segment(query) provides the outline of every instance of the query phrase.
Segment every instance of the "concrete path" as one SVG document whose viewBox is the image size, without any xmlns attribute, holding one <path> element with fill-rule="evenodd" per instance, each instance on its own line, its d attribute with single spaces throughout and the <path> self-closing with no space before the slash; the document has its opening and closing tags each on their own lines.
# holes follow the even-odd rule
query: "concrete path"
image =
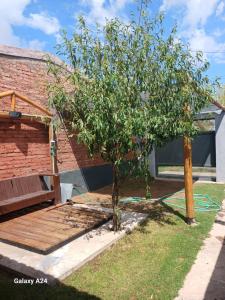
<svg viewBox="0 0 225 300">
<path fill-rule="evenodd" d="M 225 300 L 225 199 L 223 202 L 222 210 L 218 213 L 214 224 L 212 229 L 209 234 L 209 237 L 205 240 L 204 244 L 198 254 L 195 262 L 190 271 L 187 275 L 182 288 L 179 292 L 178 297 L 174 300 Z"/>
<path fill-rule="evenodd" d="M 46 279 L 49 284 L 51 284 L 63 279 L 99 254 L 125 235 L 129 230 L 129 232 L 137 226 L 141 222 L 147 218 L 147 214 L 132 212 L 128 212 L 122 211 L 122 230 L 115 233 L 108 228 L 112 226 L 112 221 L 110 221 L 96 229 L 91 231 L 84 235 L 63 246 L 50 254 L 44 255 L 20 248 L 1 242 L 0 243 L 0 266 L 4 266 L 8 268 L 23 274 L 29 277 L 35 278 Z M 95 209 L 111 211 L 108 209 L 98 208 L 96 206 Z M 86 205 L 74 205 L 79 206 L 87 207 Z"/>
</svg>

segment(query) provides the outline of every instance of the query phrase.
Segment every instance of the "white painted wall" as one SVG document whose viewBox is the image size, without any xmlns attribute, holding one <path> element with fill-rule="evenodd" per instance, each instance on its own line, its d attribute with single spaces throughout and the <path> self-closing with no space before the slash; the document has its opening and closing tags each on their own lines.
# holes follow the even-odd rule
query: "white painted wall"
<svg viewBox="0 0 225 300">
<path fill-rule="evenodd" d="M 155 177 L 156 177 L 156 164 L 155 153 L 155 149 L 154 147 L 150 155 L 150 171 L 152 176 Z"/>
<path fill-rule="evenodd" d="M 217 115 L 215 119 L 216 141 L 216 181 L 219 182 L 225 182 L 225 112 L 221 112 L 221 114 Z"/>
</svg>

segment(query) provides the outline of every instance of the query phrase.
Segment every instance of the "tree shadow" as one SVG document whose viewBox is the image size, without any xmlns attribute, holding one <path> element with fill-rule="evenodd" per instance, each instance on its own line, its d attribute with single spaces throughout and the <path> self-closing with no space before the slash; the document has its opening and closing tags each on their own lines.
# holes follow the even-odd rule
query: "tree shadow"
<svg viewBox="0 0 225 300">
<path fill-rule="evenodd" d="M 162 206 L 170 213 L 178 217 L 184 221 L 186 222 L 187 220 L 185 216 L 186 215 L 184 215 L 178 210 L 177 210 L 170 206 L 162 200 L 164 200 L 169 196 L 164 196 L 166 197 L 162 197 L 159 201 Z"/>
<path fill-rule="evenodd" d="M 0 268 L 0 288 L 2 300 L 3 299 L 31 300 L 29 299 L 42 300 L 44 299 L 49 300 L 53 299 L 55 300 L 59 299 L 94 300 L 101 300 L 101 298 L 90 294 L 84 291 L 81 291 L 74 287 L 66 284 L 54 277 L 32 268 L 26 265 L 13 260 L 1 255 L 0 256 L 0 260 L 1 264 L 8 265 L 11 269 L 14 265 L 14 270 L 10 269 L 6 266 Z M 25 283 L 15 283 L 14 281 L 15 279 L 34 280 L 33 284 Z M 39 283 L 43 279 L 47 280 L 48 283 Z M 22 275 L 23 272 L 31 275 Z M 36 281 L 38 277 L 39 282 Z"/>
<path fill-rule="evenodd" d="M 183 188 L 183 182 L 177 181 L 155 180 L 152 184 L 151 190 L 152 196 L 155 199 L 151 201 L 129 202 L 125 203 L 119 202 L 119 208 L 123 211 L 141 213 L 147 214 L 149 218 L 140 224 L 139 229 L 143 232 L 146 230 L 144 229 L 150 220 L 154 221 L 161 225 L 177 225 L 171 215 L 175 215 L 184 221 L 186 221 L 185 216 L 179 211 L 174 209 L 162 201 L 169 195 L 167 194 L 172 194 L 182 190 Z M 111 185 L 105 187 L 95 191 L 88 193 L 89 201 L 85 202 L 85 197 L 81 198 L 81 197 L 78 198 L 74 197 L 73 201 L 80 200 L 84 200 L 83 203 L 87 203 L 89 205 L 96 205 L 105 208 L 112 209 L 111 198 Z M 145 191 L 142 180 L 128 180 L 121 189 L 121 198 L 132 197 L 144 197 Z"/>
</svg>

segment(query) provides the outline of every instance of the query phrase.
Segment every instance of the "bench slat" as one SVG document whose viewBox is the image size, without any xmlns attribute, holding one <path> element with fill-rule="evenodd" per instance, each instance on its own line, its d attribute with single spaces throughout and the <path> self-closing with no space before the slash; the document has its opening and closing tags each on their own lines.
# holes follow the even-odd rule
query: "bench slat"
<svg viewBox="0 0 225 300">
<path fill-rule="evenodd" d="M 0 181 L 0 201 L 3 200 L 8 199 L 12 197 L 13 197 L 13 191 L 12 187 L 11 180 L 3 180 L 5 181 Z"/>
<path fill-rule="evenodd" d="M 29 194 L 22 196 L 16 197 L 9 199 L 1 201 L 0 202 L 0 215 L 6 214 L 13 211 L 17 210 L 43 202 L 49 200 L 53 200 L 55 196 L 55 195 L 54 191 L 39 191 L 41 192 L 37 192 L 30 194 Z"/>
<path fill-rule="evenodd" d="M 9 199 L 36 192 L 44 190 L 44 191 L 48 191 L 47 185 L 44 182 L 44 181 L 41 176 L 35 175 L 29 175 L 31 176 L 21 177 L 17 177 L 8 179 L 1 181 L 0 182 L 0 202 L 3 200 Z"/>
</svg>

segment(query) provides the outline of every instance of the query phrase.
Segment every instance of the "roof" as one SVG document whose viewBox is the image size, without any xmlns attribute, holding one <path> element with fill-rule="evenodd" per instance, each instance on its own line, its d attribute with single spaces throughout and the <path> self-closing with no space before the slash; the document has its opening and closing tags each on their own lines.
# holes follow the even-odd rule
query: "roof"
<svg viewBox="0 0 225 300">
<path fill-rule="evenodd" d="M 203 109 L 196 115 L 196 119 L 203 119 L 201 120 L 208 119 L 214 119 L 216 116 L 217 115 L 221 114 L 222 111 L 225 111 L 225 107 L 218 102 L 214 100 L 213 99 L 211 104 L 207 106 Z"/>
</svg>

